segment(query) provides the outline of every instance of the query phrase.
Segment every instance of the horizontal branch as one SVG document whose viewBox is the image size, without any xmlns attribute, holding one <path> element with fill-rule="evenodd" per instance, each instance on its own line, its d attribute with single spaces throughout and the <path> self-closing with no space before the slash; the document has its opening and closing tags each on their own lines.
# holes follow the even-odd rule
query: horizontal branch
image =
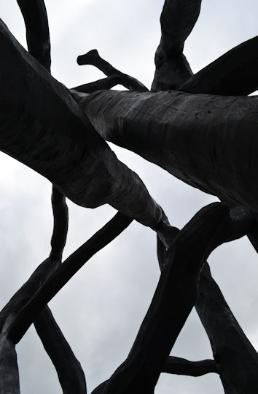
<svg viewBox="0 0 258 394">
<path fill-rule="evenodd" d="M 153 93 L 148 92 L 144 93 L 115 91 L 104 91 L 91 94 L 80 100 L 80 106 L 102 137 L 114 143 L 137 153 L 146 159 L 160 166 L 185 182 L 205 192 L 215 195 L 230 205 L 243 205 L 258 213 L 258 191 L 256 179 L 256 170 L 258 166 L 258 157 L 256 153 L 258 147 L 257 122 L 258 118 L 256 109 L 258 105 L 258 97 L 229 97 L 186 93 L 173 91 Z"/>
<path fill-rule="evenodd" d="M 96 67 L 109 77 L 119 76 L 121 81 L 124 86 L 130 90 L 135 90 L 145 92 L 143 91 L 148 91 L 147 87 L 135 78 L 130 76 L 127 74 L 123 73 L 114 67 L 108 62 L 101 57 L 96 49 L 90 51 L 83 55 L 78 56 L 77 61 L 79 65 L 92 65 Z"/>
<path fill-rule="evenodd" d="M 202 376 L 209 373 L 219 373 L 217 366 L 214 360 L 209 360 L 209 359 L 198 361 L 190 361 L 183 358 L 176 357 L 170 356 L 166 361 L 163 367 L 162 372 L 172 374 L 183 375 L 197 377 Z"/>
</svg>

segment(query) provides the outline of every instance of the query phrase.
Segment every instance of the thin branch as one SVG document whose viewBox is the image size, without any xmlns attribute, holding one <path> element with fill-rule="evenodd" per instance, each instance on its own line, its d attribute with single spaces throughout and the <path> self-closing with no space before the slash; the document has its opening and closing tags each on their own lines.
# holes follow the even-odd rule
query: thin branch
<svg viewBox="0 0 258 394">
<path fill-rule="evenodd" d="M 190 77 L 192 73 L 189 63 L 183 53 L 184 45 L 185 41 L 191 32 L 199 16 L 201 4 L 201 0 L 165 0 L 164 6 L 160 17 L 161 31 L 161 40 L 155 55 L 155 62 L 156 68 L 151 90 L 154 91 L 176 89 Z"/>
<path fill-rule="evenodd" d="M 50 258 L 53 260 L 59 260 L 61 263 L 63 251 L 66 243 L 68 228 L 68 209 L 65 198 L 53 184 L 52 193 L 52 208 L 53 212 L 54 224 L 52 236 L 51 241 L 51 249 Z"/>
<path fill-rule="evenodd" d="M 45 349 L 54 365 L 57 372 L 62 389 L 64 394 L 85 394 L 87 393 L 85 377 L 81 365 L 75 356 L 70 346 L 66 340 L 61 330 L 55 320 L 49 308 L 45 307 L 41 312 L 34 322 L 35 327 Z"/>
<path fill-rule="evenodd" d="M 56 271 L 38 291 L 33 298 L 29 300 L 27 304 L 21 311 L 10 328 L 9 337 L 15 343 L 19 342 L 22 337 L 39 313 L 44 307 L 73 276 L 93 255 L 107 245 L 123 231 L 125 230 L 132 221 L 132 219 L 125 216 L 118 212 L 111 220 L 63 262 Z"/>
<path fill-rule="evenodd" d="M 96 49 L 90 51 L 83 55 L 78 56 L 77 61 L 78 65 L 92 65 L 96 67 L 109 77 L 119 76 L 121 79 L 120 83 L 130 90 L 135 90 L 145 92 L 143 91 L 148 91 L 148 88 L 135 78 L 123 73 L 114 67 L 109 63 L 101 57 Z"/>
<path fill-rule="evenodd" d="M 258 65 L 258 36 L 257 36 L 235 47 L 198 72 L 182 85 L 178 89 L 185 92 L 201 94 L 202 93 L 224 95 L 228 96 L 233 95 L 247 95 L 258 89 L 258 75 L 257 71 Z"/>
<path fill-rule="evenodd" d="M 176 357 L 170 356 L 166 361 L 163 367 L 162 372 L 172 374 L 183 375 L 197 377 L 202 376 L 209 373 L 219 373 L 217 366 L 214 360 L 209 359 L 198 361 L 190 361 L 183 358 Z"/>
</svg>

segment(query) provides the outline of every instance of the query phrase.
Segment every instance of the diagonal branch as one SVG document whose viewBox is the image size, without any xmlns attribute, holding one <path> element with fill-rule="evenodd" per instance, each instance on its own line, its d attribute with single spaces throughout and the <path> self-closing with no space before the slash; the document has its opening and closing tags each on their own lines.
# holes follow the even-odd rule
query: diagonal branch
<svg viewBox="0 0 258 394">
<path fill-rule="evenodd" d="M 30 299 L 23 309 L 20 312 L 10 328 L 9 335 L 13 342 L 17 343 L 22 337 L 37 316 L 44 307 L 73 276 L 93 255 L 107 245 L 129 226 L 132 220 L 118 212 L 113 218 L 87 241 L 80 247 L 61 264 L 53 275 L 43 284 L 34 297 Z"/>
<path fill-rule="evenodd" d="M 176 357 L 170 356 L 166 361 L 163 367 L 162 372 L 172 374 L 183 375 L 197 377 L 202 376 L 209 373 L 219 373 L 217 366 L 214 360 L 208 360 L 210 359 L 198 361 L 190 361 L 183 358 Z"/>
<path fill-rule="evenodd" d="M 200 94 L 201 93 L 216 94 L 229 96 L 230 95 L 247 95 L 258 89 L 258 76 L 257 72 L 258 62 L 258 36 L 257 36 L 235 47 L 198 72 L 178 88 L 185 92 Z"/>
<path fill-rule="evenodd" d="M 61 330 L 55 320 L 49 308 L 45 307 L 41 312 L 34 322 L 35 327 L 44 347 L 55 367 L 64 394 L 85 394 L 87 393 L 85 377 L 80 363 L 76 358 L 70 346 L 66 340 Z"/>
<path fill-rule="evenodd" d="M 176 89 L 192 75 L 192 71 L 186 58 L 183 53 L 184 45 L 185 41 L 190 34 L 199 16 L 201 4 L 201 0 L 165 0 L 164 6 L 160 17 L 161 31 L 161 40 L 155 55 L 155 61 L 156 69 L 154 79 L 152 85 L 152 91 Z"/>
<path fill-rule="evenodd" d="M 141 326 L 135 341 L 127 358 L 114 373 L 109 380 L 103 383 L 92 392 L 95 393 L 116 394 L 121 393 L 125 394 L 143 392 L 147 394 L 153 393 L 157 381 L 169 354 L 196 300 L 199 274 L 205 260 L 216 247 L 225 242 L 243 236 L 250 228 L 253 222 L 249 215 L 238 217 L 232 216 L 226 207 L 219 203 L 214 203 L 200 210 L 194 217 L 179 233 L 174 242 L 164 256 L 163 267 L 158 285 L 150 306 Z"/>
<path fill-rule="evenodd" d="M 96 67 L 106 75 L 106 76 L 111 77 L 119 76 L 120 80 L 124 86 L 130 90 L 135 90 L 143 92 L 149 90 L 142 83 L 133 77 L 132 77 L 127 74 L 123 73 L 114 67 L 108 62 L 101 57 L 96 49 L 90 51 L 83 55 L 78 56 L 77 61 L 79 65 L 92 65 Z"/>
</svg>

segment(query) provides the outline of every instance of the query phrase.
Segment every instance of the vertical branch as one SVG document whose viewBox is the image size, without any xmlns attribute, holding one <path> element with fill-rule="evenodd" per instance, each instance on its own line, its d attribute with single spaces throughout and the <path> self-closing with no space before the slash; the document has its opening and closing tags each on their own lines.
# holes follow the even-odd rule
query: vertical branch
<svg viewBox="0 0 258 394">
<path fill-rule="evenodd" d="M 26 28 L 26 35 L 28 50 L 48 71 L 50 71 L 51 61 L 50 48 L 50 38 L 47 13 L 45 5 L 44 0 L 16 0 L 19 6 L 23 16 Z"/>
<path fill-rule="evenodd" d="M 218 286 L 212 277 L 210 271 L 208 264 L 206 264 L 200 277 L 199 292 L 196 304 L 196 309 L 209 338 L 212 348 L 215 361 L 219 367 L 221 380 L 226 394 L 243 394 L 241 393 L 256 394 L 258 391 L 258 377 L 257 373 L 258 367 L 258 357 L 256 351 L 244 333 L 233 315 L 222 294 Z"/>
<path fill-rule="evenodd" d="M 186 81 L 192 74 L 190 66 L 186 58 L 183 53 L 185 41 L 191 32 L 199 16 L 201 5 L 201 0 L 165 0 L 164 6 L 160 17 L 161 31 L 161 39 L 155 55 L 155 61 L 156 69 L 154 79 L 152 85 L 152 91 L 175 89 Z"/>
</svg>

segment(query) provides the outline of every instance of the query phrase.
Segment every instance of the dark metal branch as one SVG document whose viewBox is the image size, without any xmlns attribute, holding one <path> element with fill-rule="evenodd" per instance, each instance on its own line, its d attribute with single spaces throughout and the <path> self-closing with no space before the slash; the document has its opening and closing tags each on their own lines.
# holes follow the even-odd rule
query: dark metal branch
<svg viewBox="0 0 258 394">
<path fill-rule="evenodd" d="M 190 361 L 183 358 L 176 357 L 170 356 L 166 361 L 163 367 L 162 372 L 171 374 L 184 375 L 196 377 L 202 376 L 209 373 L 219 373 L 217 366 L 214 360 L 209 359 L 198 361 Z"/>
<path fill-rule="evenodd" d="M 114 76 L 118 76 L 122 79 L 120 83 L 130 90 L 135 90 L 145 92 L 143 91 L 148 91 L 148 88 L 144 86 L 141 82 L 136 79 L 135 78 L 123 73 L 114 67 L 109 63 L 101 57 L 96 49 L 90 51 L 83 55 L 78 56 L 77 61 L 78 65 L 92 65 L 96 67 L 109 77 Z"/>
<path fill-rule="evenodd" d="M 115 86 L 119 84 L 122 84 L 122 80 L 121 76 L 117 75 L 113 75 L 115 76 L 110 76 L 96 81 L 81 85 L 72 88 L 69 90 L 73 93 L 74 89 L 76 91 L 75 93 L 79 92 L 86 93 L 90 93 L 94 92 L 98 90 L 110 89 Z"/>
<path fill-rule="evenodd" d="M 155 60 L 156 70 L 151 90 L 154 91 L 176 89 L 190 77 L 192 73 L 189 63 L 183 53 L 184 45 L 185 41 L 191 32 L 199 16 L 201 4 L 201 0 L 165 0 L 164 6 L 160 17 L 161 31 L 161 40 L 155 55 Z"/>
<path fill-rule="evenodd" d="M 66 243 L 68 228 L 68 209 L 65 198 L 53 184 L 52 193 L 52 208 L 53 212 L 54 224 L 52 236 L 51 241 L 51 249 L 50 258 L 53 260 L 57 260 L 61 262 L 62 258 L 63 251 Z"/>
<path fill-rule="evenodd" d="M 61 330 L 55 320 L 49 308 L 45 307 L 41 312 L 34 322 L 35 327 L 45 349 L 54 365 L 57 372 L 62 389 L 64 394 L 85 394 L 87 393 L 85 377 L 81 365 L 75 356 L 70 346 L 66 340 Z"/>
<path fill-rule="evenodd" d="M 213 352 L 214 358 L 219 367 L 221 380 L 226 394 L 241 393 L 256 394 L 258 391 L 258 378 L 257 374 L 258 366 L 258 357 L 256 351 L 242 330 L 229 307 L 218 286 L 212 277 L 210 271 L 208 264 L 206 264 L 200 277 L 199 292 L 196 304 L 196 309 L 209 338 Z"/>
<path fill-rule="evenodd" d="M 6 335 L 2 334 L 0 336 L 0 394 L 20 394 L 19 373 L 18 371 L 17 356 L 14 344 L 9 340 L 7 339 Z"/>
<path fill-rule="evenodd" d="M 194 75 L 178 89 L 186 92 L 199 94 L 201 93 L 225 95 L 227 96 L 232 95 L 247 95 L 258 89 L 258 75 L 257 71 L 258 65 L 258 36 L 257 36 L 235 47 L 204 68 Z"/>
<path fill-rule="evenodd" d="M 118 212 L 112 219 L 79 248 L 63 262 L 52 276 L 41 287 L 32 299 L 29 300 L 26 306 L 22 309 L 12 325 L 9 332 L 9 336 L 15 344 L 19 341 L 42 309 L 72 277 L 94 254 L 107 245 L 129 226 L 132 220 Z"/>
<path fill-rule="evenodd" d="M 50 72 L 51 61 L 50 49 L 50 39 L 48 22 L 48 18 L 46 8 L 43 0 L 16 0 L 20 8 L 25 22 L 26 28 L 26 36 L 28 48 L 29 52 Z"/>
<path fill-rule="evenodd" d="M 62 332 L 56 322 L 49 308 L 45 307 L 41 312 L 34 323 L 36 329 L 45 349 L 53 363 L 56 369 L 62 389 L 64 394 L 72 394 L 75 392 L 79 394 L 87 394 L 85 377 L 81 366 L 72 351 Z M 47 12 L 43 0 L 23 1 L 18 2 L 24 17 L 26 28 L 26 33 L 29 52 L 49 71 L 51 62 L 50 51 L 50 43 Z M 38 288 L 61 263 L 63 251 L 66 241 L 68 229 L 68 209 L 66 203 L 65 198 L 53 184 L 52 191 L 52 206 L 54 222 L 51 243 L 51 250 L 47 267 L 51 270 L 44 273 L 46 273 L 37 284 Z M 34 288 L 34 293 L 30 292 L 31 298 L 38 289 Z M 19 311 L 26 303 L 20 304 Z M 23 302 L 27 300 L 23 296 Z M 41 275 L 44 271 L 45 270 L 41 270 Z"/>
<path fill-rule="evenodd" d="M 253 222 L 251 217 L 247 214 L 240 217 L 231 214 L 226 207 L 219 203 L 214 203 L 200 210 L 188 224 L 181 230 L 169 249 L 164 254 L 163 267 L 158 285 L 150 306 L 141 326 L 136 339 L 127 358 L 109 379 L 93 391 L 93 393 L 117 394 L 121 393 L 126 394 L 143 392 L 147 394 L 153 393 L 158 379 L 167 358 L 196 300 L 199 274 L 205 260 L 215 247 L 223 243 L 242 236 L 248 232 Z"/>
</svg>

